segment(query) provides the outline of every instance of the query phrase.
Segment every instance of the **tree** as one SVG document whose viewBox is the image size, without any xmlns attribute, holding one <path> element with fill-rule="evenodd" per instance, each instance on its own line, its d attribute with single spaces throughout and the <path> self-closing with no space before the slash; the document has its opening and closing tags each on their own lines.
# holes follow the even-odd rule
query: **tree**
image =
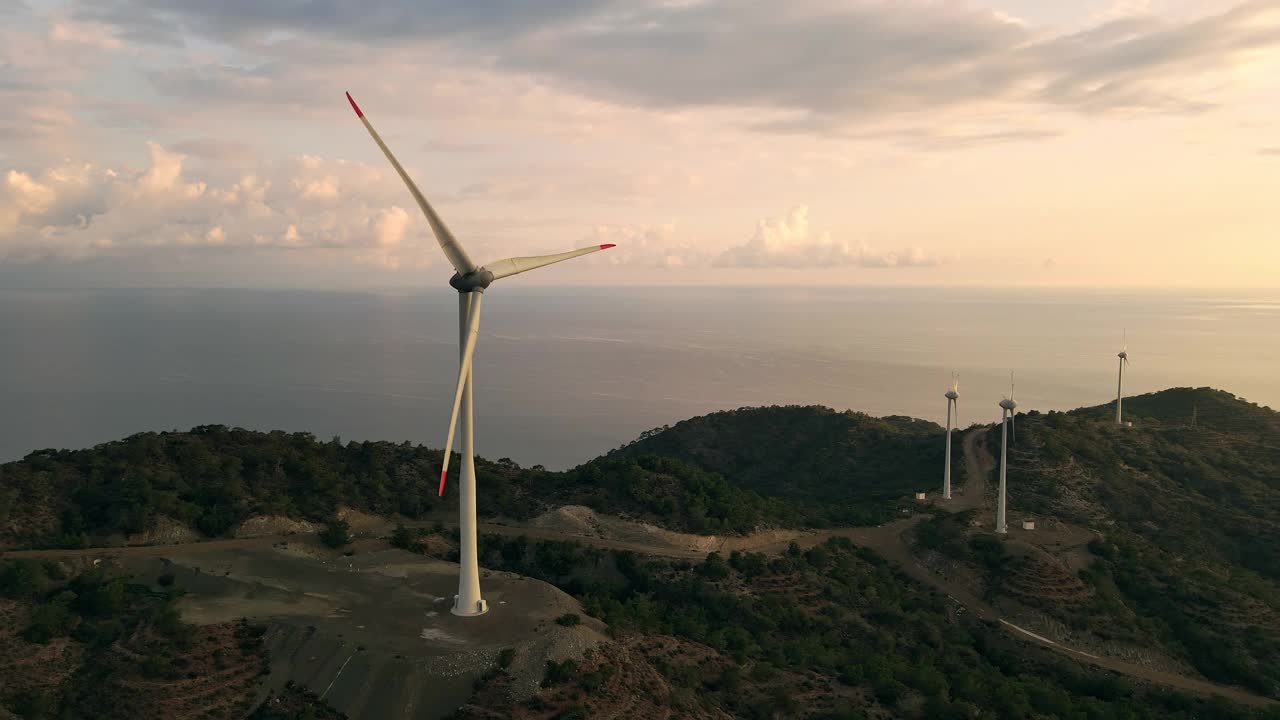
<svg viewBox="0 0 1280 720">
<path fill-rule="evenodd" d="M 0 573 L 0 594 L 14 598 L 30 598 L 40 594 L 44 590 L 47 580 L 43 567 L 37 561 L 28 559 L 18 559 L 5 564 Z"/>
<path fill-rule="evenodd" d="M 726 578 L 730 572 L 729 566 L 718 552 L 713 552 L 708 554 L 705 560 L 699 568 L 701 574 L 710 579 L 714 580 L 718 580 Z"/>
<path fill-rule="evenodd" d="M 337 549 L 349 544 L 351 540 L 350 527 L 348 522 L 338 517 L 334 517 L 328 521 L 320 534 L 320 538 L 323 543 L 329 547 Z"/>
<path fill-rule="evenodd" d="M 391 544 L 396 547 L 408 550 L 414 549 L 416 538 L 416 534 L 411 530 L 402 524 L 398 524 L 391 538 Z"/>
</svg>

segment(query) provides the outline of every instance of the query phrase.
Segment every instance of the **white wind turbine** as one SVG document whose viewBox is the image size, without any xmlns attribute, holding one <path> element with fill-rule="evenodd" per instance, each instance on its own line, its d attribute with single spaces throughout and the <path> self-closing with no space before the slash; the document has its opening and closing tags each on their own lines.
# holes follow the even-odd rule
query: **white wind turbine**
<svg viewBox="0 0 1280 720">
<path fill-rule="evenodd" d="M 947 411 L 946 444 L 944 476 L 943 500 L 951 500 L 951 459 L 952 437 L 952 411 L 955 407 L 956 426 L 958 426 L 958 378 L 954 372 L 951 389 L 944 394 L 947 399 Z"/>
<path fill-rule="evenodd" d="M 1014 398 L 1014 392 L 1013 373 L 1011 371 L 1011 386 L 1010 395 L 1000 401 L 999 405 L 1002 409 L 1002 438 L 996 528 L 996 533 L 1007 533 L 1006 512 L 1006 492 L 1007 448 L 1010 430 L 1012 427 L 1016 439 L 1016 411 L 1017 404 Z"/>
<path fill-rule="evenodd" d="M 1118 388 L 1117 393 L 1116 420 L 1116 425 L 1123 425 L 1122 414 L 1122 401 L 1123 381 L 1124 371 L 1129 363 L 1127 352 L 1127 329 L 1124 332 L 1124 342 L 1122 347 L 1122 351 L 1118 353 L 1119 363 Z"/>
<path fill-rule="evenodd" d="M 480 592 L 477 552 L 476 500 L 472 398 L 473 381 L 472 364 L 476 344 L 483 293 L 493 281 L 537 268 L 613 247 L 613 244 L 603 244 L 552 255 L 506 258 L 482 267 L 474 263 L 405 171 L 348 92 L 347 98 L 356 114 L 405 184 L 425 216 L 445 256 L 456 272 L 448 282 L 459 294 L 460 365 L 444 454 L 438 494 L 443 495 L 455 429 L 461 415 L 460 532 L 460 565 L 459 588 L 452 610 L 453 614 L 463 616 L 481 615 L 489 609 Z"/>
</svg>

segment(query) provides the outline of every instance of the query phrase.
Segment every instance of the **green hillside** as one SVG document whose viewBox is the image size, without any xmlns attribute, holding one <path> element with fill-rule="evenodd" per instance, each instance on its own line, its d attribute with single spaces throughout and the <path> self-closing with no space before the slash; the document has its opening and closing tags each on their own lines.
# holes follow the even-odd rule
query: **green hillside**
<svg viewBox="0 0 1280 720">
<path fill-rule="evenodd" d="M 476 720 L 502 717 L 559 718 L 622 717 L 617 708 L 631 705 L 625 694 L 655 695 L 677 717 L 839 720 L 906 718 L 925 720 L 1111 719 L 1140 720 L 1274 718 L 1218 699 L 1203 699 L 1134 684 L 1015 641 L 989 624 L 955 612 L 953 602 L 914 583 L 873 552 L 837 538 L 803 552 L 797 545 L 776 556 L 734 552 L 727 559 L 713 552 L 701 563 L 650 560 L 620 551 L 609 552 L 568 543 L 532 543 L 525 538 L 482 537 L 482 551 L 492 566 L 551 581 L 579 598 L 587 612 L 608 622 L 610 633 L 628 653 L 600 656 L 585 667 L 548 668 L 545 692 L 534 701 L 514 703 L 507 691 L 512 679 L 495 672 L 476 700 L 454 716 L 454 720 Z M 656 669 L 665 682 L 636 687 L 610 683 L 610 678 L 643 676 L 636 666 Z"/>
<path fill-rule="evenodd" d="M 189 432 L 143 433 L 85 450 L 49 450 L 34 452 L 21 461 L 0 465 L 0 541 L 13 545 L 40 544 L 76 545 L 116 533 L 139 533 L 153 528 L 161 515 L 187 524 L 210 536 L 221 536 L 248 517 L 261 514 L 320 520 L 331 517 L 340 504 L 375 513 L 421 518 L 438 509 L 456 507 L 456 483 L 451 483 L 444 499 L 436 498 L 441 452 L 405 443 L 319 441 L 309 433 L 257 432 L 217 425 L 196 427 Z M 480 511 L 486 514 L 519 514 L 529 507 L 520 493 L 530 472 L 510 463 L 477 461 L 477 474 L 486 491 L 480 495 Z"/>
<path fill-rule="evenodd" d="M 1183 659 L 1211 679 L 1244 685 L 1260 692 L 1280 697 L 1280 489 L 1280 414 L 1216 390 L 1179 388 L 1124 400 L 1125 415 L 1134 427 L 1115 427 L 1113 404 L 1062 413 L 1028 413 L 1018 418 L 1018 439 L 1010 454 L 1009 483 L 1010 505 L 1092 528 L 1103 538 L 1090 546 L 1096 562 L 1080 576 L 1096 593 L 1091 605 L 1058 614 L 1074 625 L 1110 626 L 1105 632 L 1153 639 L 1172 655 Z M 988 439 L 998 448 L 998 433 Z"/>
<path fill-rule="evenodd" d="M 934 423 L 900 416 L 878 418 L 852 411 L 840 412 L 821 406 L 772 406 L 711 413 L 649 432 L 634 442 L 579 470 L 614 468 L 621 462 L 648 457 L 672 458 L 725 478 L 732 486 L 780 503 L 793 514 L 777 510 L 770 517 L 813 526 L 875 523 L 893 515 L 901 498 L 939 483 L 944 459 L 943 429 Z M 954 458 L 956 481 L 963 481 L 963 462 L 958 451 Z"/>
<path fill-rule="evenodd" d="M 894 514 L 896 499 L 935 479 L 942 461 L 941 429 L 931 423 L 905 418 L 879 418 L 816 407 L 768 407 L 716 413 L 652 432 L 626 447 L 564 473 L 521 467 L 508 460 L 477 460 L 480 515 L 521 519 L 564 503 L 584 504 L 603 512 L 629 514 L 673 529 L 697 532 L 748 532 L 759 527 L 875 523 Z M 441 451 L 405 443 L 320 441 L 309 433 L 259 432 L 213 425 L 182 432 L 148 432 L 83 450 L 42 450 L 0 467 L 0 543 L 11 545 L 85 545 L 114 534 L 152 530 L 161 516 L 182 522 L 209 536 L 222 536 L 251 515 L 276 515 L 323 522 L 343 505 L 379 515 L 396 514 L 413 519 L 448 515 L 456 505 L 457 482 L 449 482 L 444 499 L 436 497 Z"/>
</svg>

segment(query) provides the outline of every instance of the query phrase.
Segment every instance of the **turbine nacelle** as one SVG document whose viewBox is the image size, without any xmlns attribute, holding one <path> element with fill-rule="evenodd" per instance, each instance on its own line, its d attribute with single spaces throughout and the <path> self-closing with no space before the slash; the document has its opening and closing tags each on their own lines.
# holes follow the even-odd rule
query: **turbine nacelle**
<svg viewBox="0 0 1280 720">
<path fill-rule="evenodd" d="M 485 290 L 491 285 L 495 278 L 494 274 L 482 266 L 466 274 L 456 272 L 449 280 L 449 285 L 460 292 L 472 292 L 476 290 Z"/>
<path fill-rule="evenodd" d="M 999 402 L 999 406 L 1008 411 L 1013 411 L 1018 406 L 1014 399 L 1015 395 L 1014 375 L 1011 370 L 1010 377 L 1010 395 L 1004 398 Z"/>
<path fill-rule="evenodd" d="M 952 400 L 958 399 L 958 393 L 954 390 L 950 390 L 944 394 L 946 398 Z"/>
</svg>

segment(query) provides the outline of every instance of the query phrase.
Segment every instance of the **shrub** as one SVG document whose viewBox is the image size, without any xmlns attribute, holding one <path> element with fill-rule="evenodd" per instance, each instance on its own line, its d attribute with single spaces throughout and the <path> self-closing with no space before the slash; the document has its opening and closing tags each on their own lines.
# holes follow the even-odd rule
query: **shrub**
<svg viewBox="0 0 1280 720">
<path fill-rule="evenodd" d="M 335 517 L 326 523 L 325 528 L 321 531 L 320 536 L 321 541 L 327 546 L 335 549 L 340 548 L 350 543 L 351 540 L 349 523 L 342 519 Z"/>
</svg>

